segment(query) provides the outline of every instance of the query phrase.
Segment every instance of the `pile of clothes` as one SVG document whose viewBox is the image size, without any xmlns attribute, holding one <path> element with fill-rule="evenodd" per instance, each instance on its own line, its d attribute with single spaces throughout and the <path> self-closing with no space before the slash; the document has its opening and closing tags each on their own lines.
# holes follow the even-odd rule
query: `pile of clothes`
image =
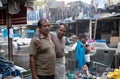
<svg viewBox="0 0 120 79">
<path fill-rule="evenodd" d="M 77 70 L 73 70 L 75 71 L 70 71 L 66 73 L 66 78 L 64 79 L 88 79 L 86 75 L 81 71 Z M 97 77 L 96 76 L 91 74 L 89 78 L 90 79 L 96 79 Z"/>
<path fill-rule="evenodd" d="M 0 79 L 4 79 L 9 76 L 15 76 L 13 77 L 20 76 L 21 74 L 19 70 L 15 68 L 14 64 L 10 61 L 5 59 L 5 58 L 0 57 Z"/>
</svg>

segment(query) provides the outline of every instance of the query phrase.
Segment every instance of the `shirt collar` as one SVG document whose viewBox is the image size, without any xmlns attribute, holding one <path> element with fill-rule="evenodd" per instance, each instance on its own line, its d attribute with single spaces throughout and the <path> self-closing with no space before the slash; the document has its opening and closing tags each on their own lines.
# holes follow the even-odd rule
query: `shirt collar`
<svg viewBox="0 0 120 79">
<path fill-rule="evenodd" d="M 40 39 L 46 38 L 47 39 L 51 38 L 50 37 L 50 33 L 47 37 L 42 34 L 40 34 Z"/>
</svg>

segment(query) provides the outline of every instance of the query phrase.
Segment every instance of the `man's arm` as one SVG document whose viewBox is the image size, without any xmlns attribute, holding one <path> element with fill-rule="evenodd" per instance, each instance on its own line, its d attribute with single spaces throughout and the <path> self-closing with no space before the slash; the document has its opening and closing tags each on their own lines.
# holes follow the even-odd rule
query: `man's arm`
<svg viewBox="0 0 120 79">
<path fill-rule="evenodd" d="M 35 57 L 32 55 L 30 55 L 30 66 L 32 75 L 32 79 L 40 79 L 37 77 L 36 70 L 35 66 L 36 68 L 35 63 Z"/>
</svg>

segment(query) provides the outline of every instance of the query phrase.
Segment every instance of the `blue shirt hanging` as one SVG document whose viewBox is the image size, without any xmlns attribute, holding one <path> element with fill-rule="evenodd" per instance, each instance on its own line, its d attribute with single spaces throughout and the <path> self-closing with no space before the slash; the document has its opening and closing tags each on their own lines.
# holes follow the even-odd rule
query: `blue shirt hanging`
<svg viewBox="0 0 120 79">
<path fill-rule="evenodd" d="M 80 41 L 77 42 L 76 51 L 76 58 L 78 65 L 78 67 L 82 68 L 82 65 L 83 67 L 86 63 L 85 56 L 85 48 L 82 42 Z"/>
</svg>

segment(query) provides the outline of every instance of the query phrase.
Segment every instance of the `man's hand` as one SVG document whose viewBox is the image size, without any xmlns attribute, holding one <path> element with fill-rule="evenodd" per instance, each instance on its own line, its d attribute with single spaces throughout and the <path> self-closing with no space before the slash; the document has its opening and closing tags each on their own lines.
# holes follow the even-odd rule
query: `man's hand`
<svg viewBox="0 0 120 79">
<path fill-rule="evenodd" d="M 38 76 L 32 76 L 32 79 L 39 79 Z"/>
</svg>

